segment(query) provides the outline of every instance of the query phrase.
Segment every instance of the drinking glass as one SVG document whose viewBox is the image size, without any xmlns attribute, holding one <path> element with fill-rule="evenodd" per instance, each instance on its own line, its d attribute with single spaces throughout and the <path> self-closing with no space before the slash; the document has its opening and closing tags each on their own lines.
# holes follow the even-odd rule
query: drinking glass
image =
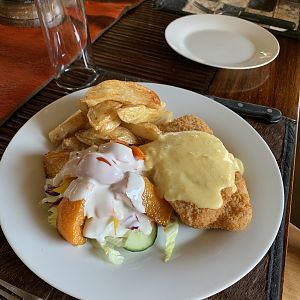
<svg viewBox="0 0 300 300">
<path fill-rule="evenodd" d="M 43 32 L 46 45 L 48 49 L 50 61 L 55 74 L 56 82 L 59 86 L 68 90 L 78 90 L 89 86 L 94 83 L 98 76 L 97 71 L 92 59 L 92 50 L 83 0 L 35 0 L 38 15 Z"/>
</svg>

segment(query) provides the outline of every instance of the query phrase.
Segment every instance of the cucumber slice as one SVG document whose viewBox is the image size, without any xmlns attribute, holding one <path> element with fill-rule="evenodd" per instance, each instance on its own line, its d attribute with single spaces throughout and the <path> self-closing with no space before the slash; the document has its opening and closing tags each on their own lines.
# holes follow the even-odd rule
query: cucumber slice
<svg viewBox="0 0 300 300">
<path fill-rule="evenodd" d="M 134 252 L 138 252 L 143 251 L 147 249 L 153 245 L 156 239 L 157 235 L 157 227 L 156 223 L 153 223 L 152 228 L 152 232 L 148 235 L 144 234 L 143 232 L 138 230 L 134 230 L 130 231 L 130 232 L 123 248 L 129 251 Z"/>
</svg>

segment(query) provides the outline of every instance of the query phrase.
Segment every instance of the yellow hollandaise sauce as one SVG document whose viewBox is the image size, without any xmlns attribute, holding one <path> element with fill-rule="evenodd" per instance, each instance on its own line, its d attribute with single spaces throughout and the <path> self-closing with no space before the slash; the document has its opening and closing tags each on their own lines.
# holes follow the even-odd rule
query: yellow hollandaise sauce
<svg viewBox="0 0 300 300">
<path fill-rule="evenodd" d="M 229 153 L 221 141 L 216 136 L 200 131 L 183 131 L 185 132 L 170 133 L 164 134 L 158 139 L 141 147 L 146 156 L 145 163 L 145 169 L 158 187 L 164 198 L 168 201 L 182 200 L 194 203 L 197 207 L 202 208 L 218 209 L 222 206 L 223 202 L 221 194 L 222 189 L 229 187 L 235 192 L 236 191 L 235 180 L 235 172 L 239 171 L 243 174 L 243 166 L 242 162 Z"/>
</svg>

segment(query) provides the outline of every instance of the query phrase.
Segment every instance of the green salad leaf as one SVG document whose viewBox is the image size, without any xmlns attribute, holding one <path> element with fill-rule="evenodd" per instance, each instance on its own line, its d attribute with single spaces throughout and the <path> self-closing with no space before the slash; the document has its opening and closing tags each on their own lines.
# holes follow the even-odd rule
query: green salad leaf
<svg viewBox="0 0 300 300">
<path fill-rule="evenodd" d="M 57 212 L 57 207 L 53 207 L 49 209 L 48 212 L 49 213 L 48 216 L 48 223 L 52 226 L 56 228 Z"/>
<path fill-rule="evenodd" d="M 124 258 L 120 253 L 119 251 L 115 250 L 113 246 L 112 246 L 107 243 L 100 243 L 100 245 L 104 252 L 107 258 L 111 263 L 116 264 L 118 265 L 123 263 L 124 262 Z"/>
<path fill-rule="evenodd" d="M 179 225 L 176 219 L 175 221 L 171 222 L 165 227 L 163 227 L 166 239 L 165 246 L 165 256 L 164 261 L 167 262 L 171 258 L 175 245 L 176 238 L 178 233 Z"/>
</svg>

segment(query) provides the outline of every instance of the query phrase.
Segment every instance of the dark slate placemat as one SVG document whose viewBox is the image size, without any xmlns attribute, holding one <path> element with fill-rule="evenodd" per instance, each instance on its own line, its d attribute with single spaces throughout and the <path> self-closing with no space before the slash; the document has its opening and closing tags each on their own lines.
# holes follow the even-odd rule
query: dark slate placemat
<svg viewBox="0 0 300 300">
<path fill-rule="evenodd" d="M 187 4 L 187 0 L 171 0 L 173 1 L 167 0 L 157 0 L 155 4 L 156 8 L 160 9 L 164 9 L 172 11 L 179 13 L 181 13 L 185 14 L 185 12 L 183 10 L 183 9 L 186 5 Z"/>
<path fill-rule="evenodd" d="M 238 11 L 240 10 L 260 16 L 266 16 L 288 21 L 295 23 L 295 29 L 283 31 L 277 30 L 273 27 L 266 25 L 261 25 L 276 35 L 280 35 L 296 39 L 300 39 L 300 3 L 292 0 L 281 0 L 277 1 L 269 0 L 264 0 L 260 1 L 254 0 L 246 0 L 232 1 L 216 0 L 155 0 L 155 7 L 158 9 L 174 12 L 180 15 L 212 13 L 219 13 L 225 10 L 234 11 Z M 194 1 L 198 2 L 203 9 L 196 8 L 193 4 Z"/>
<path fill-rule="evenodd" d="M 266 299 L 271 300 L 276 299 L 280 299 L 281 287 L 282 271 L 284 260 L 284 243 L 287 231 L 286 228 L 288 221 L 284 213 L 282 224 L 273 245 L 265 256 L 252 271 L 232 286 L 221 292 L 208 298 L 212 300 L 221 299 L 239 300 Z M 273 124 L 265 123 L 255 119 L 246 119 L 258 132 L 265 139 L 273 153 L 280 167 L 285 189 L 285 213 L 288 200 L 290 178 L 290 171 L 293 161 L 296 130 L 296 121 L 283 117 L 280 122 Z M 17 257 L 6 241 L 2 232 L 0 230 L 0 278 L 15 284 L 33 293 L 43 295 L 47 289 L 51 296 L 47 299 L 56 299 L 63 294 L 64 299 L 72 299 L 48 285 L 31 272 Z M 0 158 L 11 139 L 24 123 L 40 110 L 57 99 L 69 93 L 57 87 L 55 83 L 51 83 L 31 99 L 22 107 L 15 112 L 9 120 L 0 127 Z M 101 69 L 98 82 L 109 79 L 114 79 L 136 81 L 146 81 L 142 78 L 139 78 L 120 73 Z M 16 270 L 19 270 L 18 276 L 16 278 Z M 35 284 L 32 285 L 33 280 Z"/>
</svg>

